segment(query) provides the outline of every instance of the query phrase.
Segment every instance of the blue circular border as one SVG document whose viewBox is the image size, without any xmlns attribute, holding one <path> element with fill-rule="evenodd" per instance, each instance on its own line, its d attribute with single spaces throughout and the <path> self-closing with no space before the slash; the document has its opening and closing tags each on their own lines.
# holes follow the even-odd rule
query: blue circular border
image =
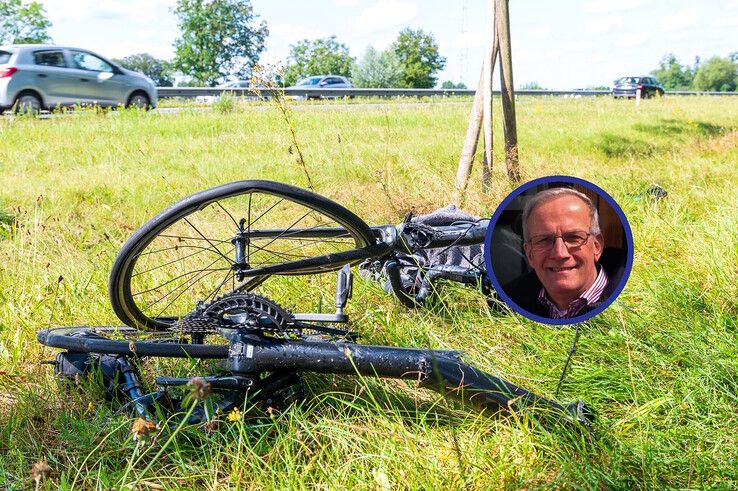
<svg viewBox="0 0 738 491">
<path fill-rule="evenodd" d="M 630 275 L 633 263 L 634 253 L 634 245 L 632 231 L 626 216 L 615 200 L 606 192 L 596 185 L 583 179 L 571 176 L 556 175 L 535 179 L 523 184 L 510 193 L 502 202 L 491 217 L 484 243 L 484 257 L 488 276 L 493 285 L 496 292 L 511 309 L 527 318 L 544 324 L 559 325 L 573 324 L 585 321 L 604 311 L 619 295 L 623 289 Z M 626 263 L 620 281 L 608 299 L 595 309 L 579 316 L 565 319 L 553 319 L 536 315 L 518 306 L 504 291 L 494 273 L 490 254 L 493 231 L 502 213 L 513 200 L 528 189 L 547 183 L 568 183 L 581 185 L 593 191 L 606 200 L 619 217 L 624 230 L 627 246 Z"/>
</svg>

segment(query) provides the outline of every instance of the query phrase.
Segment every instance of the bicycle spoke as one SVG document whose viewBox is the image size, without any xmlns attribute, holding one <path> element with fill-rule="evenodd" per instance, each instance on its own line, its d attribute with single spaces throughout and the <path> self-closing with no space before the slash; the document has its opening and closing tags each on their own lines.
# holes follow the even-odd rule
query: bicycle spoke
<svg viewBox="0 0 738 491">
<path fill-rule="evenodd" d="M 191 281 L 189 284 L 183 284 L 184 287 L 181 292 L 176 295 L 173 299 L 160 310 L 158 314 L 156 314 L 157 317 L 162 316 L 163 313 L 186 292 L 188 291 L 190 286 L 210 275 L 215 271 L 210 271 L 205 273 Z M 149 309 L 176 291 L 176 289 L 156 301 L 148 306 L 147 310 Z"/>
<path fill-rule="evenodd" d="M 220 201 L 216 201 L 216 205 L 224 211 L 230 218 L 233 222 L 236 227 L 237 229 L 238 227 L 238 223 L 237 221 L 229 211 L 225 209 L 225 208 L 221 203 Z"/>
<path fill-rule="evenodd" d="M 218 244 L 222 244 L 230 241 L 230 239 L 226 239 L 220 240 L 210 238 L 210 239 L 203 237 L 193 237 L 191 236 L 177 235 L 161 234 L 156 237 L 159 238 L 167 238 L 179 240 L 206 241 L 210 241 L 214 242 Z M 139 255 L 146 255 L 144 252 Z M 176 245 L 171 247 L 176 248 Z M 149 252 L 155 252 L 154 250 Z"/>
<path fill-rule="evenodd" d="M 219 271 L 230 271 L 232 268 L 204 268 L 197 270 L 189 271 L 169 280 L 169 281 L 148 289 L 140 292 L 132 293 L 132 296 L 139 296 L 162 288 L 169 284 L 187 276 L 194 274 L 198 274 L 204 271 L 208 271 L 212 272 Z"/>
<path fill-rule="evenodd" d="M 207 302 L 215 298 L 223 286 L 227 283 L 229 279 L 235 279 L 235 273 L 231 270 L 226 275 L 222 282 L 217 286 L 218 287 L 206 297 L 202 301 Z M 232 292 L 235 288 L 235 286 L 231 288 Z"/>
<path fill-rule="evenodd" d="M 184 221 L 189 225 L 212 246 L 214 250 L 218 252 L 224 259 L 230 263 L 233 263 L 230 259 L 225 256 L 213 243 L 208 239 L 190 222 L 188 218 L 184 217 Z"/>
<path fill-rule="evenodd" d="M 182 262 L 184 260 L 192 257 L 203 252 L 212 252 L 212 249 L 192 246 L 188 247 L 193 247 L 199 250 L 187 255 L 173 260 L 167 263 L 164 263 L 155 267 L 150 268 L 150 269 L 134 273 L 132 276 L 132 278 L 154 271 L 178 262 Z M 235 247 L 228 252 L 230 253 Z"/>
<path fill-rule="evenodd" d="M 272 240 L 263 247 L 265 247 L 269 245 L 281 237 L 287 232 L 292 229 L 295 225 L 305 218 L 306 216 L 310 214 L 311 211 L 307 211 L 304 215 L 294 222 L 286 229 L 276 237 L 272 238 Z M 318 228 L 316 227 L 318 226 L 314 227 L 312 228 Z"/>
<path fill-rule="evenodd" d="M 251 229 L 251 207 L 253 194 L 249 193 L 248 205 L 247 210 L 248 223 L 247 228 L 247 232 L 250 233 Z M 246 257 L 250 259 L 250 255 L 251 241 L 247 241 L 246 246 L 247 246 L 246 253 Z"/>
<path fill-rule="evenodd" d="M 270 211 L 276 207 L 279 204 L 285 200 L 281 197 L 278 201 L 271 206 L 255 219 L 253 221 L 249 221 L 249 229 L 253 225 Z"/>
</svg>

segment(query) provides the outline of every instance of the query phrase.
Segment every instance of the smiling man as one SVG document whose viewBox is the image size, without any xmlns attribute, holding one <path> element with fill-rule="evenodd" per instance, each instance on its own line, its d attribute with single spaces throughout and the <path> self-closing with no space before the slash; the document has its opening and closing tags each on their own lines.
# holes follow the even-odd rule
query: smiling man
<svg viewBox="0 0 738 491">
<path fill-rule="evenodd" d="M 519 306 L 532 314 L 553 319 L 563 319 L 576 317 L 592 310 L 606 300 L 613 291 L 613 287 L 604 268 L 597 263 L 604 249 L 604 241 L 600 229 L 597 209 L 585 194 L 570 188 L 560 187 L 541 191 L 528 200 L 523 211 L 523 245 L 526 257 L 533 271 L 505 289 Z"/>
</svg>

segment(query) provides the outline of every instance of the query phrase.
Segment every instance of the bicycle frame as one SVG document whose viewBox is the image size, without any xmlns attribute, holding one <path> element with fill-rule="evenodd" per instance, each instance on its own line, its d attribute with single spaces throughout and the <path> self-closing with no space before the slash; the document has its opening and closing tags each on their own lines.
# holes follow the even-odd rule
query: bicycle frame
<svg viewBox="0 0 738 491">
<path fill-rule="evenodd" d="M 340 237 L 346 230 L 338 228 L 293 229 L 286 233 L 282 230 L 272 230 L 244 231 L 239 234 L 242 241 L 236 243 L 236 264 L 241 267 L 235 273 L 241 277 L 249 277 L 249 280 L 243 282 L 235 289 L 240 291 L 253 289 L 271 275 L 288 274 L 300 274 L 300 270 L 307 270 L 306 274 L 313 274 L 316 266 L 330 272 L 346 264 L 354 265 L 361 261 L 369 259 L 377 259 L 386 261 L 390 281 L 396 297 L 408 306 L 416 306 L 424 303 L 432 288 L 432 283 L 439 279 L 447 279 L 465 284 L 476 284 L 487 279 L 478 271 L 461 267 L 439 266 L 428 269 L 425 273 L 424 281 L 415 297 L 408 296 L 402 289 L 399 282 L 399 270 L 392 254 L 397 252 L 411 254 L 419 250 L 435 249 L 460 246 L 483 244 L 490 220 L 485 219 L 471 224 L 467 223 L 455 225 L 426 227 L 419 228 L 411 222 L 405 222 L 397 226 L 393 225 L 372 226 L 371 229 L 376 238 L 376 243 L 365 247 L 276 265 L 250 269 L 240 264 L 239 258 L 243 257 L 245 245 L 251 238 L 313 238 Z M 426 235 L 429 228 L 433 231 L 432 235 Z"/>
<path fill-rule="evenodd" d="M 460 353 L 455 351 L 364 345 L 348 342 L 327 342 L 281 339 L 237 331 L 228 334 L 229 345 L 167 344 L 147 342 L 121 343 L 113 347 L 108 340 L 84 336 L 68 337 L 69 332 L 83 333 L 79 328 L 58 328 L 39 332 L 36 339 L 44 345 L 65 349 L 72 353 L 103 353 L 107 356 L 115 355 L 122 379 L 121 390 L 125 392 L 139 415 L 152 419 L 156 416 L 155 401 L 159 398 L 155 393 L 144 395 L 137 372 L 128 361 L 128 357 L 163 356 L 175 358 L 226 359 L 226 365 L 232 375 L 205 377 L 204 381 L 215 391 L 221 390 L 224 395 L 224 410 L 242 405 L 247 393 L 257 394 L 259 399 L 269 397 L 276 389 L 264 374 L 278 375 L 289 378 L 304 372 L 356 375 L 417 380 L 421 386 L 472 404 L 478 407 L 513 412 L 535 413 L 556 423 L 575 423 L 590 427 L 594 416 L 580 400 L 565 406 L 537 395 L 514 384 L 479 370 L 463 362 Z M 157 384 L 163 388 L 183 386 L 190 382 L 190 378 L 158 377 Z M 111 328 L 101 329 L 124 330 L 131 328 Z M 233 393 L 242 389 L 245 393 Z"/>
</svg>

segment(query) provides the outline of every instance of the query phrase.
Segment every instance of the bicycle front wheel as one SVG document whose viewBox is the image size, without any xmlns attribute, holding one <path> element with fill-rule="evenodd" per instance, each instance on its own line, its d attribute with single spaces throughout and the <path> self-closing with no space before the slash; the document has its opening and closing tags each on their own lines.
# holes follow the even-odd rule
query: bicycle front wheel
<svg viewBox="0 0 738 491">
<path fill-rule="evenodd" d="M 371 229 L 355 214 L 329 199 L 296 187 L 269 181 L 238 181 L 207 190 L 188 197 L 167 209 L 142 226 L 123 246 L 112 268 L 108 288 L 112 307 L 122 322 L 129 326 L 159 330 L 167 329 L 196 308 L 199 302 L 208 302 L 225 293 L 250 290 L 272 275 L 299 275 L 321 273 L 338 269 L 345 264 L 354 264 L 367 257 L 368 253 L 362 249 L 376 243 Z"/>
</svg>

